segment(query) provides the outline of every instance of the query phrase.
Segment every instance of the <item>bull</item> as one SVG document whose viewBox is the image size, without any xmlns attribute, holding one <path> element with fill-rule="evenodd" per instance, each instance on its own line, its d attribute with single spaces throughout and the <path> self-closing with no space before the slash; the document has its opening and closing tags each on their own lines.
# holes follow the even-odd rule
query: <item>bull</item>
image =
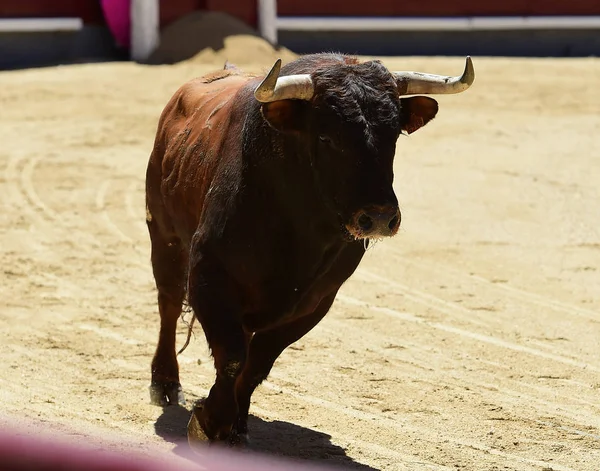
<svg viewBox="0 0 600 471">
<path fill-rule="evenodd" d="M 265 77 L 248 74 L 230 66 L 184 84 L 172 97 L 161 114 L 146 174 L 147 224 L 151 241 L 151 261 L 158 294 L 160 333 L 151 366 L 151 400 L 162 405 L 183 401 L 175 344 L 176 325 L 186 299 L 201 325 L 214 361 L 216 378 L 205 400 L 194 405 L 188 428 L 188 439 L 236 444 L 245 442 L 251 396 L 285 348 L 308 333 L 328 312 L 340 287 L 357 268 L 371 239 L 394 236 L 400 226 L 401 216 L 393 186 L 393 162 L 399 134 L 411 134 L 431 121 L 438 113 L 438 102 L 424 95 L 464 92 L 474 81 L 474 70 L 469 56 L 462 76 L 447 77 L 416 72 L 390 72 L 379 60 L 360 62 L 357 58 L 339 54 L 315 54 L 302 57 L 282 67 L 278 60 Z"/>
</svg>

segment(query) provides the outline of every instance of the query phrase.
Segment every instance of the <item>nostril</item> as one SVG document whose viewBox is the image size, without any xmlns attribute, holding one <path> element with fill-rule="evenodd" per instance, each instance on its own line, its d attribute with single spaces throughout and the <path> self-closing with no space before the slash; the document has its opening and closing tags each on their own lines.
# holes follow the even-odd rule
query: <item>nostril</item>
<svg viewBox="0 0 600 471">
<path fill-rule="evenodd" d="M 395 215 L 390 221 L 388 225 L 388 228 L 393 231 L 396 227 L 397 223 L 398 223 L 399 219 L 398 215 Z"/>
<path fill-rule="evenodd" d="M 361 229 L 365 231 L 370 230 L 373 226 L 373 220 L 367 215 L 363 213 L 358 219 L 358 224 L 360 228 Z"/>
</svg>

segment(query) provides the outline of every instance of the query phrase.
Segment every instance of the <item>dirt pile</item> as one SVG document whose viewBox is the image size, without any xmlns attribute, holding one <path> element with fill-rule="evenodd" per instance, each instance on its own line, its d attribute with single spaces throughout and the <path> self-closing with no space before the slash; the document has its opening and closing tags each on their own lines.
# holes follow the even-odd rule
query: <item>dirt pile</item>
<svg viewBox="0 0 600 471">
<path fill-rule="evenodd" d="M 229 37 L 224 39 L 225 46 L 218 50 L 207 48 L 200 52 L 188 61 L 203 64 L 214 64 L 220 66 L 224 64 L 226 60 L 237 65 L 255 66 L 259 64 L 261 65 L 270 66 L 279 58 L 285 63 L 294 59 L 296 55 L 285 48 L 275 49 L 270 43 L 259 37 L 243 35 Z"/>
<path fill-rule="evenodd" d="M 281 58 L 285 63 L 296 58 L 294 53 L 284 48 L 277 48 L 261 37 L 254 29 L 237 19 L 224 13 L 214 12 L 197 11 L 178 20 L 166 27 L 161 34 L 160 44 L 147 60 L 148 64 L 171 64 L 184 61 L 222 66 L 226 60 L 237 65 L 252 64 L 271 65 L 277 58 Z"/>
</svg>

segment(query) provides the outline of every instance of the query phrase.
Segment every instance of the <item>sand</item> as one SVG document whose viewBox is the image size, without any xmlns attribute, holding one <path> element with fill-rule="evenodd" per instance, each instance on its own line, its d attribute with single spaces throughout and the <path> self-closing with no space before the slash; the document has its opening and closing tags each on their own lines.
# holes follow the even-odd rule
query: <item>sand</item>
<svg viewBox="0 0 600 471">
<path fill-rule="evenodd" d="M 474 57 L 477 81 L 466 94 L 439 97 L 440 115 L 418 133 L 399 139 L 394 182 L 404 215 L 401 233 L 370 250 L 357 273 L 346 283 L 329 315 L 316 329 L 281 355 L 269 379 L 255 392 L 251 420 L 252 449 L 363 470 L 515 470 L 596 471 L 600 462 L 600 92 L 600 60 L 496 59 Z M 149 404 L 150 363 L 158 333 L 158 318 L 144 213 L 144 174 L 160 111 L 181 83 L 215 66 L 192 60 L 175 65 L 154 67 L 124 63 L 83 65 L 0 73 L 0 280 L 0 395 L 3 413 L 22 425 L 32 420 L 41 425 L 30 432 L 60 430 L 81 441 L 98 443 L 97 434 L 118 441 L 112 448 L 176 452 L 175 441 L 184 439 L 188 413 L 184 408 L 162 409 Z M 190 402 L 205 395 L 213 380 L 213 370 L 202 333 L 199 329 L 180 359 L 183 389 Z M 390 68 L 453 74 L 461 72 L 464 58 L 383 58 Z M 258 70 L 270 67 L 272 56 L 249 65 Z M 182 321 L 177 344 L 184 344 L 186 328 Z"/>
</svg>

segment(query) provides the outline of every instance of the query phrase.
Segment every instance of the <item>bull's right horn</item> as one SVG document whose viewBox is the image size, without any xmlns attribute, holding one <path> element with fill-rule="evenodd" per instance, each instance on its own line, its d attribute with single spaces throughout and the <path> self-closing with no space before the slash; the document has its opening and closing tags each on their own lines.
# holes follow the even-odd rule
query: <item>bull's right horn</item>
<svg viewBox="0 0 600 471">
<path fill-rule="evenodd" d="M 278 59 L 270 71 L 254 91 L 255 98 L 262 103 L 267 103 L 282 100 L 289 99 L 310 100 L 314 94 L 314 88 L 312 80 L 309 74 L 301 74 L 279 77 L 281 66 L 281 59 Z"/>
<path fill-rule="evenodd" d="M 423 94 L 450 94 L 463 92 L 471 86 L 475 78 L 474 70 L 471 58 L 467 55 L 465 69 L 461 76 L 451 77 L 429 74 L 418 72 L 394 72 L 399 95 Z"/>
</svg>

